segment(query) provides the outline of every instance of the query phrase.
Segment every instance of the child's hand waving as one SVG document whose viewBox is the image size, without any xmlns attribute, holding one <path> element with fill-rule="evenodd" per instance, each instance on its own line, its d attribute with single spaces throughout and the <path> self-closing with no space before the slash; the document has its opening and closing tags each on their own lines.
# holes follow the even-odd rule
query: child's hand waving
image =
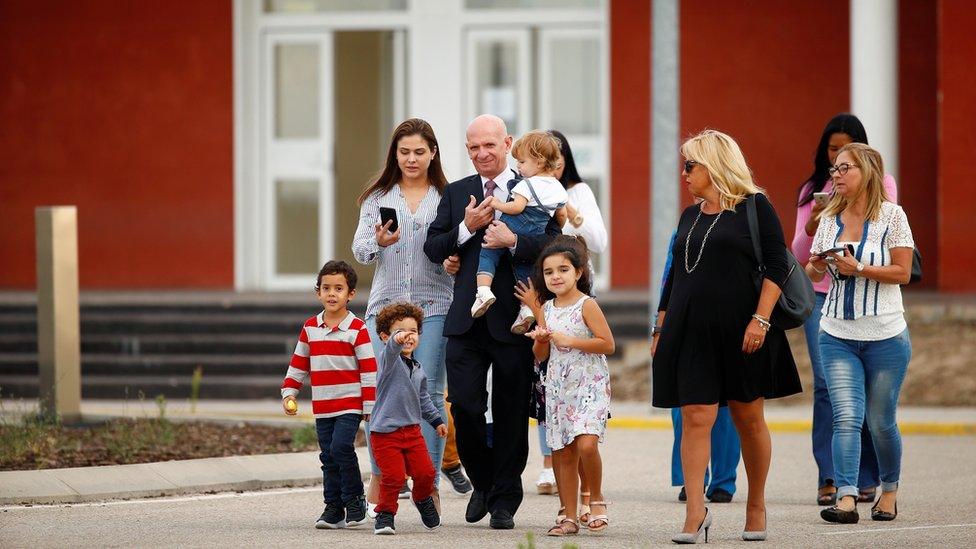
<svg viewBox="0 0 976 549">
<path fill-rule="evenodd" d="M 526 282 L 518 281 L 515 290 L 515 295 L 518 300 L 525 305 L 531 308 L 537 307 L 539 304 L 539 295 L 533 284 L 531 278 Z"/>
</svg>

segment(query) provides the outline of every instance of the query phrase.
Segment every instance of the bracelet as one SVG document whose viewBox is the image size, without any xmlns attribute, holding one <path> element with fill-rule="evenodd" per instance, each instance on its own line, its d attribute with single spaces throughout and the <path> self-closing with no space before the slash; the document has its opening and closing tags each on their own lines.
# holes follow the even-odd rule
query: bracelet
<svg viewBox="0 0 976 549">
<path fill-rule="evenodd" d="M 756 320 L 764 331 L 769 331 L 771 324 L 768 318 L 762 316 L 757 313 L 752 315 L 752 318 Z"/>
<path fill-rule="evenodd" d="M 822 270 L 818 269 L 811 263 L 810 262 L 810 267 L 816 272 L 819 274 L 825 274 L 827 271 L 827 269 Z"/>
</svg>

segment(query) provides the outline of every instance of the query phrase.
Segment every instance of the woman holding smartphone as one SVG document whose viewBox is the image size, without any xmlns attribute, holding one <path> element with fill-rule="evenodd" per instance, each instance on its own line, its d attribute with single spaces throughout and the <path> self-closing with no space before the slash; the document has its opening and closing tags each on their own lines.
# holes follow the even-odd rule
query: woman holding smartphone
<svg viewBox="0 0 976 549">
<path fill-rule="evenodd" d="M 424 369 L 431 398 L 441 415 L 445 418 L 444 395 L 446 380 L 444 321 L 453 296 L 453 279 L 441 266 L 430 263 L 423 251 L 428 226 L 434 218 L 441 195 L 447 184 L 440 160 L 440 153 L 435 135 L 428 122 L 413 117 L 398 125 L 392 135 L 384 168 L 380 175 L 366 187 L 358 200 L 361 209 L 359 223 L 352 245 L 353 254 L 360 264 L 377 264 L 368 301 L 365 320 L 378 356 L 382 343 L 376 331 L 376 315 L 387 304 L 398 301 L 407 301 L 420 306 L 424 313 L 419 344 L 414 355 Z M 421 428 L 433 464 L 441 464 L 445 440 L 437 436 L 433 428 L 424 423 Z M 378 494 L 380 472 L 371 455 L 372 474 L 366 500 L 375 505 Z M 398 226 L 393 230 L 394 214 Z"/>
<path fill-rule="evenodd" d="M 823 372 L 832 401 L 833 436 L 832 443 L 833 474 L 837 485 L 837 505 L 821 511 L 821 517 L 828 522 L 855 523 L 859 520 L 856 505 L 862 483 L 859 474 L 866 420 L 876 452 L 883 492 L 871 511 L 872 520 L 891 521 L 896 517 L 902 448 L 900 434 L 895 419 L 898 399 L 911 355 L 911 344 L 905 319 L 900 285 L 909 283 L 914 243 L 910 226 L 902 208 L 889 200 L 883 185 L 883 161 L 878 152 L 864 144 L 852 143 L 842 147 L 829 171 L 835 192 L 824 209 L 814 237 L 806 272 L 814 282 L 829 280 L 829 292 L 822 310 L 819 341 Z"/>
<path fill-rule="evenodd" d="M 833 191 L 833 184 L 827 172 L 833 165 L 841 148 L 850 143 L 868 143 L 866 132 L 860 120 L 852 114 L 843 113 L 835 116 L 827 124 L 820 139 L 814 158 L 814 171 L 800 187 L 792 251 L 795 257 L 802 259 L 810 256 L 810 249 L 823 211 Z M 820 315 L 830 284 L 829 278 L 814 282 L 816 301 L 814 311 L 803 325 L 814 378 L 814 401 L 812 439 L 813 454 L 818 468 L 817 503 L 823 506 L 834 505 L 837 491 L 833 468 L 831 441 L 833 433 L 832 409 L 823 370 L 819 347 Z M 874 500 L 879 481 L 878 464 L 870 437 L 865 428 L 860 465 L 858 502 L 870 502 Z M 894 178 L 884 174 L 883 187 L 890 201 L 897 204 L 897 190 Z"/>
</svg>

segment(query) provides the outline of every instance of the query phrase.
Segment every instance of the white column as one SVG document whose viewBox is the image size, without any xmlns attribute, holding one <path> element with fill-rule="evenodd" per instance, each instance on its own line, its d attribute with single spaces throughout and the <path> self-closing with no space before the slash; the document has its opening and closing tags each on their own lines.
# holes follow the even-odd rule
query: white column
<svg viewBox="0 0 976 549">
<path fill-rule="evenodd" d="M 443 151 L 441 160 L 449 181 L 458 179 L 472 172 L 470 164 L 462 165 L 464 142 L 464 132 L 467 121 L 461 120 L 463 110 L 462 29 L 462 0 L 412 0 L 411 5 L 412 25 L 407 38 L 408 115 L 423 118 L 431 124 Z"/>
<path fill-rule="evenodd" d="M 898 45 L 897 40 L 898 2 L 894 0 L 850 0 L 850 28 L 851 112 L 860 118 L 866 129 L 870 145 L 882 154 L 887 172 L 898 178 Z"/>
<path fill-rule="evenodd" d="M 653 315 L 659 302 L 661 283 L 670 237 L 677 224 L 679 213 L 679 105 L 679 0 L 654 0 L 652 7 L 652 159 L 651 206 L 650 303 Z"/>
</svg>

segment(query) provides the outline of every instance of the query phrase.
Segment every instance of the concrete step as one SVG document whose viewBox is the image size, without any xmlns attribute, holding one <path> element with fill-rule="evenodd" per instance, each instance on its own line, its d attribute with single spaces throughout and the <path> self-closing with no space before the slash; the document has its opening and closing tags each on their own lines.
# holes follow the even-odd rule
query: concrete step
<svg viewBox="0 0 976 549">
<path fill-rule="evenodd" d="M 82 375 L 112 375 L 122 378 L 157 375 L 190 376 L 198 366 L 202 367 L 204 375 L 272 375 L 283 376 L 287 368 L 291 353 L 286 353 L 266 355 L 145 355 L 133 356 L 109 354 L 92 354 L 82 355 L 81 364 Z M 37 375 L 37 355 L 28 353 L 12 353 L 0 355 L 0 372 L 11 375 Z"/>
<path fill-rule="evenodd" d="M 223 334 L 218 336 L 197 334 L 165 335 L 83 335 L 81 341 L 81 351 L 83 355 L 108 353 L 133 356 L 157 354 L 209 354 L 236 355 L 290 353 L 294 350 L 297 339 L 296 334 L 282 335 L 245 335 Z M 36 335 L 20 334 L 0 334 L 0 355 L 12 353 L 36 353 L 37 349 Z"/>
<path fill-rule="evenodd" d="M 84 375 L 82 379 L 82 399 L 120 399 L 137 400 L 143 398 L 150 400 L 161 394 L 169 400 L 190 398 L 191 389 L 191 376 L 144 376 L 121 379 L 113 375 Z M 280 386 L 283 379 L 283 375 L 218 375 L 204 376 L 201 382 L 199 399 L 259 399 L 280 398 Z M 37 376 L 11 375 L 0 375 L 0 398 L 36 398 L 38 394 Z M 303 400 L 310 398 L 309 388 L 305 387 L 301 392 Z"/>
</svg>

